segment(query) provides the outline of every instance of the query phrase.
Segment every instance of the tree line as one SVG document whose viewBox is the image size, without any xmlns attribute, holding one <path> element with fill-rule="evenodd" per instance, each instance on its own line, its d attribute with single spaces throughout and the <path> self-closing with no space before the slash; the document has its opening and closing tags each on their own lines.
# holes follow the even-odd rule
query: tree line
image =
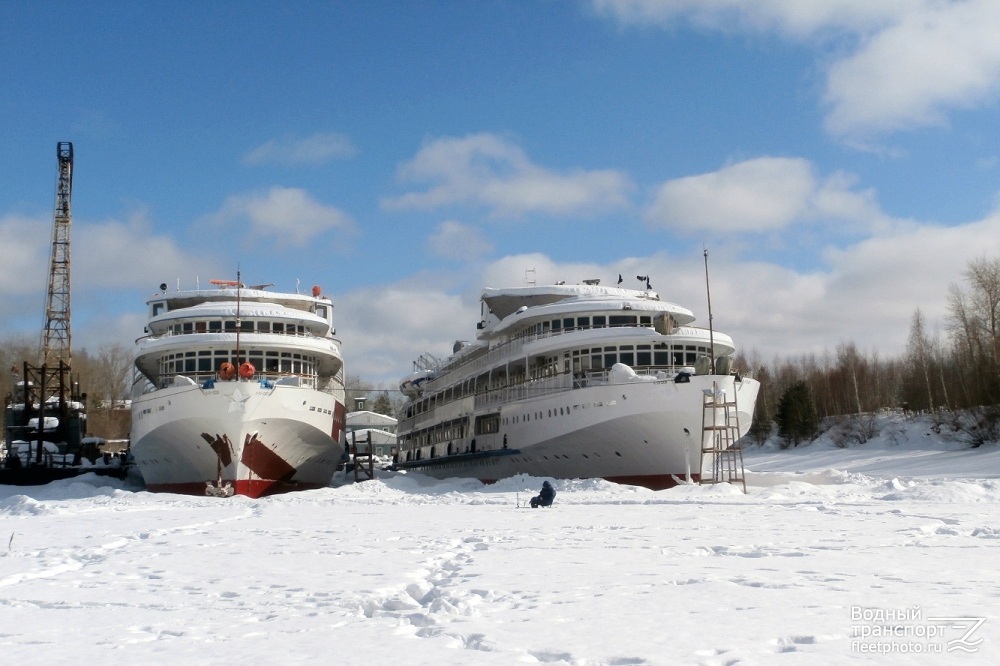
<svg viewBox="0 0 1000 666">
<path fill-rule="evenodd" d="M 130 422 L 127 399 L 130 395 L 132 374 L 132 350 L 119 343 L 101 345 L 93 354 L 84 348 L 73 351 L 69 381 L 78 382 L 81 391 L 87 395 L 88 431 L 109 439 L 123 439 L 128 437 Z M 12 398 L 16 384 L 22 380 L 24 362 L 37 367 L 40 361 L 40 339 L 32 339 L 25 335 L 10 335 L 0 343 L 0 394 L 7 399 Z"/>
<path fill-rule="evenodd" d="M 831 417 L 859 417 L 894 408 L 910 412 L 930 412 L 941 422 L 965 431 L 974 445 L 998 439 L 1000 428 L 1000 259 L 979 258 L 968 263 L 961 282 L 948 287 L 947 312 L 943 330 L 930 332 L 923 314 L 918 308 L 912 314 L 906 351 L 897 358 L 882 358 L 876 350 L 865 354 L 852 342 L 840 344 L 834 352 L 764 363 L 753 354 L 739 356 L 736 367 L 749 368 L 762 384 L 750 437 L 759 442 L 766 440 L 775 426 L 786 444 L 795 445 L 816 436 L 821 420 Z"/>
</svg>

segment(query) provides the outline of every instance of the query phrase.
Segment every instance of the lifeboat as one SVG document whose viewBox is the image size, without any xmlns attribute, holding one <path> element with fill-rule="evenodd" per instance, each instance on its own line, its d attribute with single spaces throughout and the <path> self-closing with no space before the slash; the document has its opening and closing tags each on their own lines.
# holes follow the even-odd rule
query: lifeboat
<svg viewBox="0 0 1000 666">
<path fill-rule="evenodd" d="M 417 397 L 422 394 L 424 387 L 423 385 L 434 378 L 434 372 L 431 370 L 421 370 L 413 373 L 404 378 L 400 385 L 400 391 L 405 395 L 409 397 Z"/>
</svg>

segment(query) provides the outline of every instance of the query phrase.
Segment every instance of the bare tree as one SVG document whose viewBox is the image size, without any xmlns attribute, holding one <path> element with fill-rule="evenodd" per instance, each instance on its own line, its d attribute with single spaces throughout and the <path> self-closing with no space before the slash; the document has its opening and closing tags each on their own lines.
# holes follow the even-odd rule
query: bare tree
<svg viewBox="0 0 1000 666">
<path fill-rule="evenodd" d="M 935 407 L 930 377 L 930 368 L 932 361 L 931 345 L 925 331 L 924 319 L 919 307 L 913 314 L 907 348 L 907 356 L 914 372 L 922 378 L 926 391 L 927 405 L 929 410 L 933 411 Z"/>
</svg>

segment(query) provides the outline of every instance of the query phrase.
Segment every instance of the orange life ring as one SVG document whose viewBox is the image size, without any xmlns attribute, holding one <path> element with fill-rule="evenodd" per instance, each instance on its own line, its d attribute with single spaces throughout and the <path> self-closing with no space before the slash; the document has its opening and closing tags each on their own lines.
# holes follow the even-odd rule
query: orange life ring
<svg viewBox="0 0 1000 666">
<path fill-rule="evenodd" d="M 254 365 L 249 362 L 245 362 L 240 365 L 239 369 L 239 373 L 242 378 L 246 379 L 250 379 L 255 373 L 255 369 Z"/>
<path fill-rule="evenodd" d="M 229 380 L 233 379 L 236 373 L 236 369 L 234 365 L 228 361 L 221 364 L 219 368 L 219 377 L 223 380 Z"/>
</svg>

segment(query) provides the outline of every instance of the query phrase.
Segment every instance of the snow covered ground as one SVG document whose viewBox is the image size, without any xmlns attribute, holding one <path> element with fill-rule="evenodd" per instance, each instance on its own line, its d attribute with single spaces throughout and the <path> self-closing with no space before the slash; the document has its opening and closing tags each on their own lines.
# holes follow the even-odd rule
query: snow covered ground
<svg viewBox="0 0 1000 666">
<path fill-rule="evenodd" d="M 146 664 L 317 663 L 376 664 L 837 664 L 867 661 L 896 664 L 1000 664 L 1000 448 L 968 450 L 943 438 L 918 421 L 900 421 L 866 445 L 842 450 L 822 442 L 796 450 L 759 449 L 747 452 L 749 494 L 728 486 L 685 486 L 658 492 L 595 481 L 559 481 L 553 509 L 523 509 L 543 480 L 519 477 L 491 485 L 385 473 L 377 480 L 259 500 L 153 495 L 119 481 L 90 476 L 33 488 L 0 487 L 0 654 L 7 664 Z"/>
</svg>

